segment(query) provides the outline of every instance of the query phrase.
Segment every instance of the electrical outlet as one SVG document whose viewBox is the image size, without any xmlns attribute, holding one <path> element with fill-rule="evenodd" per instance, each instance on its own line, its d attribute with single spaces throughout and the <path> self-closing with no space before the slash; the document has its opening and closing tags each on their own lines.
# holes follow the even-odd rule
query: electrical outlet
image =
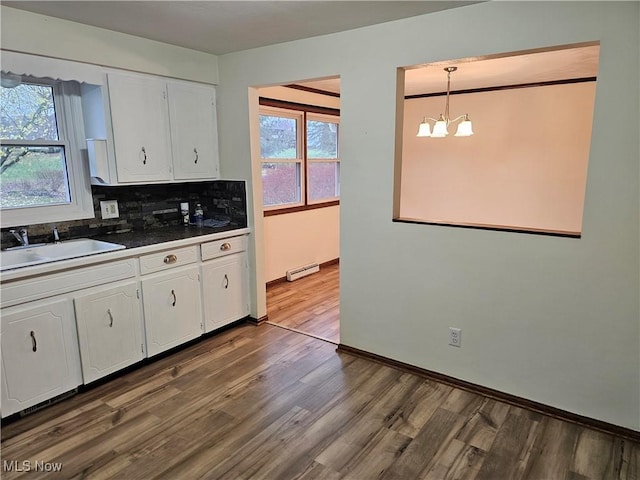
<svg viewBox="0 0 640 480">
<path fill-rule="evenodd" d="M 457 347 L 461 347 L 461 329 L 459 328 L 449 327 L 449 345 Z"/>
<path fill-rule="evenodd" d="M 109 201 L 100 201 L 101 214 L 103 219 L 119 218 L 119 213 L 118 204 L 117 200 L 113 200 Z"/>
</svg>

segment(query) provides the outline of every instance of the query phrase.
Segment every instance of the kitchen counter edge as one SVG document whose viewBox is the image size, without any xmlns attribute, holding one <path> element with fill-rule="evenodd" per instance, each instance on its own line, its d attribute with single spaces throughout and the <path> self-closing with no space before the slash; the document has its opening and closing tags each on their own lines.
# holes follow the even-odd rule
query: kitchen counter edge
<svg viewBox="0 0 640 480">
<path fill-rule="evenodd" d="M 170 249 L 205 243 L 207 242 L 250 234 L 251 230 L 247 228 L 236 229 L 163 242 L 143 246 L 127 248 L 108 252 L 104 252 L 76 258 L 7 270 L 0 274 L 0 284 L 70 269 L 82 267 L 129 258 Z M 117 237 L 113 236 L 112 242 L 117 243 Z"/>
</svg>

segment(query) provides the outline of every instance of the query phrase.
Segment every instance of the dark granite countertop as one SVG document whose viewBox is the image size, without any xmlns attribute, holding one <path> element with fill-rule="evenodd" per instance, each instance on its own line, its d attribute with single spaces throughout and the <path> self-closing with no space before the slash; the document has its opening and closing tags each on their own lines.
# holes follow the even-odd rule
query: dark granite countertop
<svg viewBox="0 0 640 480">
<path fill-rule="evenodd" d="M 218 227 L 202 227 L 190 226 L 186 227 L 182 226 L 169 226 L 164 228 L 135 231 L 130 231 L 121 233 L 115 232 L 91 237 L 94 239 L 123 245 L 127 248 L 133 248 L 140 247 L 201 236 L 231 231 L 240 229 L 245 227 L 232 226 Z"/>
</svg>

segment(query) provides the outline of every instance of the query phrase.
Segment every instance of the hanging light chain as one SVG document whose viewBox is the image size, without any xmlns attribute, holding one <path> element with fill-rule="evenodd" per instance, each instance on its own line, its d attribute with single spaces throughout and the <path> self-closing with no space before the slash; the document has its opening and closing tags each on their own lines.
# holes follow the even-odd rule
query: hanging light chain
<svg viewBox="0 0 640 480">
<path fill-rule="evenodd" d="M 456 71 L 458 67 L 452 66 L 444 68 L 447 73 L 447 89 L 446 96 L 445 113 L 444 115 L 447 125 L 450 123 L 450 113 L 449 109 L 450 97 L 450 91 L 451 73 Z"/>
</svg>

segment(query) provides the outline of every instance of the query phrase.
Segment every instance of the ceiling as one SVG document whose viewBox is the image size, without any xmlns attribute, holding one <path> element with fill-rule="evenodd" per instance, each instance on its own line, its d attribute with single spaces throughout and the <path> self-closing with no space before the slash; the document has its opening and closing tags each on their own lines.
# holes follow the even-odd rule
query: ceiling
<svg viewBox="0 0 640 480">
<path fill-rule="evenodd" d="M 2 1 L 2 5 L 103 28 L 217 55 L 332 33 L 468 5 L 479 1 L 237 1 L 53 1 Z"/>
<path fill-rule="evenodd" d="M 447 75 L 443 68 L 454 65 L 459 69 L 451 74 L 451 91 L 526 84 L 592 77 L 597 76 L 599 52 L 599 45 L 586 45 L 567 48 L 530 52 L 515 52 L 505 55 L 483 58 L 473 58 L 447 61 L 409 67 L 405 73 L 405 96 L 446 91 Z"/>
<path fill-rule="evenodd" d="M 117 0 L 107 1 L 3 1 L 2 5 L 112 30 L 217 55 L 327 34 L 468 5 L 479 1 L 363 1 L 330 0 L 326 1 L 166 1 L 162 0 L 132 1 Z M 451 75 L 451 91 L 469 89 L 597 76 L 599 45 L 586 45 L 579 48 L 568 48 L 453 60 L 422 65 L 405 66 L 405 96 L 441 92 L 446 91 L 446 73 L 442 70 L 446 66 L 457 66 L 458 70 Z M 321 90 L 340 93 L 340 83 L 338 78 L 296 83 Z"/>
<path fill-rule="evenodd" d="M 599 45 L 580 45 L 567 48 L 528 52 L 514 52 L 509 54 L 483 58 L 469 58 L 405 67 L 405 96 L 446 92 L 447 74 L 443 69 L 449 66 L 455 66 L 459 69 L 451 74 L 451 91 L 547 82 L 572 79 L 596 77 L 598 68 Z M 340 93 L 340 78 L 328 78 L 306 82 L 295 82 L 299 85 L 335 93 Z"/>
</svg>

